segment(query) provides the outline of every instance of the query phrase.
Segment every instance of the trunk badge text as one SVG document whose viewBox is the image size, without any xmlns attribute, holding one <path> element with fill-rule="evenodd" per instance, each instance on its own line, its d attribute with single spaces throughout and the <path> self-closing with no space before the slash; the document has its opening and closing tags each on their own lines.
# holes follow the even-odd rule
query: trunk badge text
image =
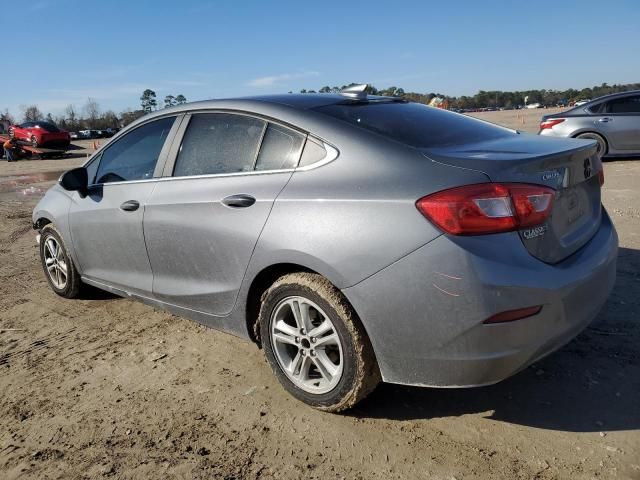
<svg viewBox="0 0 640 480">
<path fill-rule="evenodd" d="M 562 175 L 561 174 L 559 171 L 551 171 L 549 172 L 544 172 L 542 175 L 542 180 L 545 181 L 558 178 Z"/>
<path fill-rule="evenodd" d="M 548 228 L 547 225 L 543 225 L 528 229 L 523 231 L 523 236 L 527 239 L 532 239 L 541 236 L 545 234 Z"/>
<path fill-rule="evenodd" d="M 569 169 L 563 167 L 563 169 L 547 171 L 542 173 L 541 177 L 542 181 L 546 182 L 550 180 L 555 180 L 558 186 L 562 185 L 563 187 L 567 187 L 569 182 Z"/>
</svg>

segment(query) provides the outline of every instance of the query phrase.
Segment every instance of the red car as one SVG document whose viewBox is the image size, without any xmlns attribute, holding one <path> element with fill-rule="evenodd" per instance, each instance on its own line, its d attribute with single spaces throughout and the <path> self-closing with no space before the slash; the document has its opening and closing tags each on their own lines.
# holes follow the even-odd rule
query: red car
<svg viewBox="0 0 640 480">
<path fill-rule="evenodd" d="M 33 122 L 26 122 L 20 125 L 13 125 L 9 127 L 9 135 L 19 140 L 26 141 L 30 143 L 33 147 L 67 148 L 70 143 L 70 136 L 68 132 L 60 129 L 51 123 L 39 121 Z"/>
</svg>

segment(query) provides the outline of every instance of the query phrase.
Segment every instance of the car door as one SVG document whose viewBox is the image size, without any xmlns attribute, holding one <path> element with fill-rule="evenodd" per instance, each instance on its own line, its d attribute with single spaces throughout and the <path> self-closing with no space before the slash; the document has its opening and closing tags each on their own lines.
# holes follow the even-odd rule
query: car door
<svg viewBox="0 0 640 480">
<path fill-rule="evenodd" d="M 288 181 L 298 161 L 306 138 L 305 134 L 249 115 L 217 112 L 194 114 L 184 122 L 185 130 L 181 143 L 175 142 L 174 163 L 168 162 L 165 174 L 169 176 L 158 183 L 147 204 L 144 217 L 144 232 L 154 277 L 153 284 L 154 297 L 167 303 L 214 315 L 226 315 L 232 310 L 253 250 L 275 199 Z"/>
<path fill-rule="evenodd" d="M 611 100 L 607 103 L 604 109 L 606 113 L 596 117 L 596 122 L 607 136 L 611 144 L 612 149 L 619 151 L 640 152 L 640 95 L 634 95 Z"/>
<path fill-rule="evenodd" d="M 74 194 L 69 213 L 69 221 L 73 246 L 83 277 L 132 292 L 151 294 L 152 288 L 152 275 L 143 235 L 142 222 L 145 205 L 161 173 L 169 146 L 179 123 L 174 116 L 166 116 L 140 125 L 112 143 L 88 167 L 90 187 L 87 195 Z"/>
</svg>

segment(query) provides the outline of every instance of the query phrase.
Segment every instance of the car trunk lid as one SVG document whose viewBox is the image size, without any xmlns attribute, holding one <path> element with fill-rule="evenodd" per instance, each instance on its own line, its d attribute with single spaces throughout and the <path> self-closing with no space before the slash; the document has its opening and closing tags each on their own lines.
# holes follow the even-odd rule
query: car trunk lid
<svg viewBox="0 0 640 480">
<path fill-rule="evenodd" d="M 437 162 L 483 172 L 494 182 L 512 182 L 544 185 L 557 190 L 551 215 L 542 225 L 518 231 L 524 245 L 531 255 L 547 263 L 556 263 L 571 255 L 589 241 L 599 228 L 601 220 L 601 195 L 599 173 L 602 167 L 601 162 L 597 156 L 595 143 L 571 139 L 550 139 L 527 134 L 515 134 L 510 137 L 470 144 L 423 150 L 424 155 Z"/>
</svg>

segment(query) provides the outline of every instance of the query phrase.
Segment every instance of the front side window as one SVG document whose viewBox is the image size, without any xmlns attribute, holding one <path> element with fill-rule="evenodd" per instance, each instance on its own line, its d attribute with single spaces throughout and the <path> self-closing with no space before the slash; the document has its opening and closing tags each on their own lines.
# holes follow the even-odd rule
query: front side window
<svg viewBox="0 0 640 480">
<path fill-rule="evenodd" d="M 176 117 L 166 117 L 143 125 L 128 133 L 106 149 L 102 154 L 96 177 L 96 184 L 104 183 L 139 180 L 152 178 L 160 153 Z"/>
<path fill-rule="evenodd" d="M 90 185 L 95 183 L 97 171 L 99 166 L 102 154 L 97 157 L 92 159 L 85 167 L 87 174 L 88 182 Z"/>
<path fill-rule="evenodd" d="M 244 172 L 253 170 L 259 145 L 264 133 L 266 122 L 249 116 L 221 113 L 205 113 L 193 115 L 186 131 L 179 151 L 174 170 L 174 176 L 188 176 Z"/>
<path fill-rule="evenodd" d="M 640 96 L 632 96 L 623 98 L 609 101 L 608 104 L 608 113 L 640 113 Z"/>
<path fill-rule="evenodd" d="M 305 136 L 288 128 L 270 123 L 267 128 L 260 149 L 255 166 L 255 170 L 274 170 L 294 168 L 297 166 L 305 138 Z"/>
</svg>

